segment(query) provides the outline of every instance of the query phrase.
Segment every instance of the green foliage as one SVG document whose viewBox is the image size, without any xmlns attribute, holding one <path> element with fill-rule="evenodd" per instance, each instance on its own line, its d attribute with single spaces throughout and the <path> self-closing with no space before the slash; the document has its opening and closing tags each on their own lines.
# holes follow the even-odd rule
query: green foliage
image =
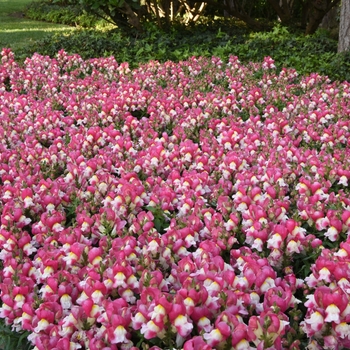
<svg viewBox="0 0 350 350">
<path fill-rule="evenodd" d="M 86 28 L 92 28 L 98 25 L 102 21 L 95 16 L 87 13 L 81 6 L 77 5 L 64 5 L 56 2 L 52 3 L 51 1 L 36 1 L 30 4 L 27 8 L 25 12 L 27 17 L 31 18 L 30 19 L 63 24 L 74 26 L 78 26 Z"/>
<path fill-rule="evenodd" d="M 29 350 L 33 348 L 31 344 L 27 339 L 27 336 L 31 333 L 27 332 L 15 332 L 13 331 L 11 326 L 6 325 L 4 319 L 0 319 L 0 348 L 4 350 Z"/>
<path fill-rule="evenodd" d="M 69 204 L 63 208 L 66 216 L 65 226 L 66 228 L 71 226 L 76 222 L 76 218 L 77 208 L 79 206 L 80 202 L 79 198 L 75 195 L 73 195 Z"/>
<path fill-rule="evenodd" d="M 239 47 L 239 52 L 236 53 L 243 61 L 261 61 L 265 56 L 269 56 L 273 58 L 278 68 L 287 67 L 295 68 L 300 74 L 307 74 L 313 72 L 318 72 L 334 78 L 334 72 L 329 69 L 329 66 L 336 56 L 337 48 L 337 41 L 331 38 L 327 32 L 323 30 L 319 30 L 313 35 L 305 36 L 301 33 L 292 34 L 285 28 L 278 25 L 270 32 L 266 32 L 252 33 L 249 37 L 245 44 Z"/>
<path fill-rule="evenodd" d="M 136 36 L 128 35 L 119 30 L 107 30 L 103 31 L 89 30 L 80 30 L 69 33 L 49 35 L 43 40 L 30 48 L 31 52 L 25 51 L 27 56 L 35 52 L 52 57 L 62 48 L 69 53 L 79 53 L 84 59 L 114 55 L 118 62 L 128 62 L 132 68 L 151 60 L 156 60 L 163 62 L 170 60 L 177 62 L 193 56 L 218 56 L 225 60 L 230 55 L 236 55 L 244 63 L 262 61 L 264 57 L 269 56 L 273 58 L 278 69 L 285 67 L 295 68 L 300 75 L 316 72 L 326 75 L 332 80 L 350 80 L 350 66 L 349 53 L 337 54 L 337 41 L 333 39 L 327 31 L 321 29 L 312 35 L 305 36 L 301 33 L 291 33 L 284 27 L 277 25 L 272 31 L 255 33 L 249 31 L 233 21 L 226 21 L 217 20 L 207 23 L 199 23 L 191 27 L 174 26 L 167 31 L 159 30 L 154 24 L 149 23 L 144 33 Z"/>
<path fill-rule="evenodd" d="M 108 33 L 99 32 L 92 30 L 79 30 L 71 35 L 68 33 L 57 35 L 47 35 L 44 39 L 39 41 L 36 46 L 32 46 L 30 55 L 36 52 L 53 57 L 61 48 L 70 53 L 78 53 L 85 59 L 93 57 L 102 57 L 110 55 L 117 51 L 121 43 L 113 39 L 114 35 L 112 34 L 108 37 Z M 41 44 L 45 47 L 40 48 Z"/>
<path fill-rule="evenodd" d="M 32 47 L 30 52 L 26 52 L 27 56 L 35 52 L 53 57 L 61 48 L 70 53 L 78 53 L 85 59 L 96 57 L 103 57 L 114 55 L 118 62 L 129 62 L 131 67 L 135 67 L 150 60 L 156 60 L 163 62 L 168 60 L 177 61 L 184 60 L 192 56 L 205 56 L 209 57 L 213 55 L 228 56 L 232 51 L 232 47 L 236 45 L 244 42 L 244 34 L 248 31 L 237 26 L 232 22 L 220 21 L 216 21 L 212 24 L 198 24 L 192 27 L 173 26 L 169 31 L 160 31 L 156 26 L 151 23 L 148 24 L 145 32 L 136 36 L 127 35 L 119 30 L 98 31 L 92 30 L 80 30 L 69 33 L 58 35 L 49 35 Z M 221 28 L 225 28 L 224 32 Z"/>
<path fill-rule="evenodd" d="M 166 215 L 162 208 L 158 206 L 155 207 L 149 206 L 146 207 L 147 210 L 152 212 L 154 219 L 153 221 L 155 229 L 161 234 L 165 233 L 166 228 L 170 227 L 169 226 L 169 219 Z"/>
<path fill-rule="evenodd" d="M 342 81 L 345 80 L 350 82 L 350 50 L 345 52 L 335 55 L 331 62 L 330 61 L 327 68 L 326 74 L 328 74 L 330 78 L 334 80 L 338 80 Z"/>
</svg>

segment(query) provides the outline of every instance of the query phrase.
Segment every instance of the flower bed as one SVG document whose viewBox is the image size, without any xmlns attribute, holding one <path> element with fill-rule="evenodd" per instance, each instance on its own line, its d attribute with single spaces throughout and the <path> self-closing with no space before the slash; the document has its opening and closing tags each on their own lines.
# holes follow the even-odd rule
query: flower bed
<svg viewBox="0 0 350 350">
<path fill-rule="evenodd" d="M 151 62 L 131 71 L 126 63 L 119 64 L 112 58 L 85 60 L 60 51 L 55 59 L 35 55 L 20 67 L 9 50 L 3 49 L 0 70 L 0 190 L 1 203 L 0 256 L 1 317 L 17 331 L 27 330 L 36 349 L 237 349 L 338 349 L 350 347 L 350 202 L 348 182 L 350 177 L 349 127 L 350 121 L 350 83 L 332 83 L 316 74 L 300 78 L 294 70 L 283 69 L 279 74 L 269 56 L 260 64 L 241 65 L 237 57 L 230 57 L 226 64 L 218 59 L 193 58 L 176 64 Z"/>
</svg>

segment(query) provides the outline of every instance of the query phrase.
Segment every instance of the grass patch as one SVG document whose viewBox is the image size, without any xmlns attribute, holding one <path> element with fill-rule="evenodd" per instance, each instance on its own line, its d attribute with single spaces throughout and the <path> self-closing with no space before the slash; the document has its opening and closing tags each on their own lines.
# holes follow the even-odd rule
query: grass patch
<svg viewBox="0 0 350 350">
<path fill-rule="evenodd" d="M 31 20 L 25 17 L 24 13 L 26 8 L 32 1 L 30 0 L 0 0 L 0 6 L 1 10 L 0 15 L 0 48 L 9 47 L 15 52 L 21 48 L 26 47 L 30 47 L 36 41 L 41 39 L 50 33 L 60 33 L 75 30 L 74 27 L 58 24 L 36 21 Z"/>
</svg>

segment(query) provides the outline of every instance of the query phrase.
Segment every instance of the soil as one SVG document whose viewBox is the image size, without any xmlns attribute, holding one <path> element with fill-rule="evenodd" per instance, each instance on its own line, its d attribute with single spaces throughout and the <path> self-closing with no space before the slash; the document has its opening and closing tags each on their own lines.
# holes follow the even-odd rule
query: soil
<svg viewBox="0 0 350 350">
<path fill-rule="evenodd" d="M 22 12 L 14 12 L 8 15 L 11 17 L 20 18 L 26 17 L 24 16 L 26 15 Z"/>
</svg>

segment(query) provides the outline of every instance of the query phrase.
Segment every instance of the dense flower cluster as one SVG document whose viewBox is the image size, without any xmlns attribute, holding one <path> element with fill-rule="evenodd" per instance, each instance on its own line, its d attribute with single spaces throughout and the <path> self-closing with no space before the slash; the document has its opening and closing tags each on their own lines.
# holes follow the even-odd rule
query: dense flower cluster
<svg viewBox="0 0 350 350">
<path fill-rule="evenodd" d="M 348 182 L 350 178 L 350 83 L 332 83 L 316 73 L 302 78 L 293 70 L 276 71 L 273 61 L 269 56 L 262 63 L 243 66 L 236 57 L 230 57 L 226 63 L 217 58 L 194 58 L 177 64 L 152 62 L 133 70 L 111 58 L 84 60 L 61 51 L 54 59 L 35 55 L 19 67 L 10 50 L 2 49 L 0 70 L 0 261 L 1 317 L 17 331 L 29 330 L 29 338 L 37 350 L 196 349 L 341 349 L 350 347 L 350 202 Z"/>
</svg>

